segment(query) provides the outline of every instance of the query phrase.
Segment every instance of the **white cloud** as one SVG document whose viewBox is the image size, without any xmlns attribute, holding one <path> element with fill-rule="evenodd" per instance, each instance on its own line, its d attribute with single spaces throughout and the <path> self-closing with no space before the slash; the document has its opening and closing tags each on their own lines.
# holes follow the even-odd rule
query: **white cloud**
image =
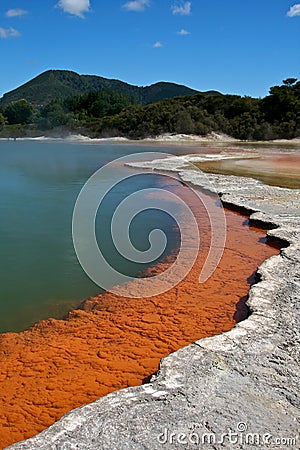
<svg viewBox="0 0 300 450">
<path fill-rule="evenodd" d="M 287 13 L 287 16 L 291 17 L 300 16 L 300 4 L 296 4 L 294 5 L 293 5 Z"/>
<path fill-rule="evenodd" d="M 191 2 L 187 1 L 188 2 L 178 2 L 173 5 L 171 9 L 172 9 L 172 13 L 175 15 L 190 15 L 191 13 Z"/>
<path fill-rule="evenodd" d="M 155 48 L 160 48 L 164 46 L 164 44 L 162 42 L 158 41 L 154 43 L 152 47 Z"/>
<path fill-rule="evenodd" d="M 65 12 L 82 18 L 84 17 L 84 13 L 88 12 L 90 9 L 90 0 L 59 0 L 57 7 L 61 8 Z"/>
<path fill-rule="evenodd" d="M 177 32 L 177 34 L 183 36 L 191 34 L 190 32 L 184 29 L 181 29 L 181 30 Z"/>
<path fill-rule="evenodd" d="M 21 36 L 20 32 L 17 30 L 11 27 L 7 28 L 7 29 L 0 27 L 0 38 L 4 39 L 17 37 Z"/>
<path fill-rule="evenodd" d="M 146 10 L 145 9 L 145 8 L 150 6 L 150 1 L 148 0 L 130 0 L 132 1 L 127 1 L 124 5 L 123 3 L 123 8 L 129 11 L 137 11 L 137 12 Z"/>
<path fill-rule="evenodd" d="M 19 17 L 24 15 L 28 13 L 28 11 L 27 10 L 19 9 L 10 9 L 5 13 L 6 17 Z"/>
</svg>

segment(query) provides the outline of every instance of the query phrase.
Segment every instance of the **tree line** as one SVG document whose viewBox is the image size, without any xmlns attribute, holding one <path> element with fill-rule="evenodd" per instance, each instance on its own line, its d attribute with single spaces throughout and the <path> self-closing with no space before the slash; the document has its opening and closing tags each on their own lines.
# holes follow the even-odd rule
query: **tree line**
<svg viewBox="0 0 300 450">
<path fill-rule="evenodd" d="M 164 100 L 144 106 L 136 98 L 124 93 L 106 90 L 96 91 L 63 99 L 59 98 L 42 107 L 35 107 L 30 103 L 23 99 L 12 102 L 2 107 L 0 111 L 0 128 L 2 135 L 17 134 L 37 134 L 41 132 L 50 132 L 58 127 L 63 130 L 78 132 L 94 137 L 121 136 L 137 139 L 156 136 L 165 133 L 177 133 L 205 135 L 213 131 L 225 133 L 237 139 L 249 140 L 291 139 L 300 136 L 300 82 L 295 78 L 288 78 L 279 86 L 270 87 L 269 95 L 261 99 L 234 95 L 212 95 L 201 93 Z"/>
</svg>

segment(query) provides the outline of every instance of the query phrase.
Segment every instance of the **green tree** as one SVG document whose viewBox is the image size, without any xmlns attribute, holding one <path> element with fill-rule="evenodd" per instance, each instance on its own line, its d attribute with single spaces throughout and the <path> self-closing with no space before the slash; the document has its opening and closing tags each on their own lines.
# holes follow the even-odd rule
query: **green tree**
<svg viewBox="0 0 300 450">
<path fill-rule="evenodd" d="M 244 140 L 252 140 L 257 126 L 257 122 L 254 116 L 248 112 L 246 112 L 239 116 L 236 116 L 231 122 L 232 132 L 232 136 L 239 139 Z"/>
<path fill-rule="evenodd" d="M 178 133 L 188 134 L 192 134 L 194 132 L 195 128 L 193 121 L 190 114 L 188 110 L 183 110 L 178 112 L 175 116 L 175 122 L 176 120 L 175 127 L 176 127 L 175 131 Z"/>
<path fill-rule="evenodd" d="M 22 99 L 8 104 L 3 110 L 3 114 L 6 118 L 9 124 L 26 124 L 30 123 L 33 117 L 33 112 L 34 110 L 32 105 L 26 99 Z"/>
<path fill-rule="evenodd" d="M 291 86 L 295 84 L 297 82 L 297 78 L 288 78 L 284 80 L 283 79 L 283 84 L 287 86 Z"/>
<path fill-rule="evenodd" d="M 0 111 L 0 130 L 2 130 L 7 122 L 6 119 L 2 113 Z"/>
<path fill-rule="evenodd" d="M 274 86 L 270 88 L 270 95 L 266 97 L 262 100 L 262 110 L 264 113 L 266 118 L 270 123 L 294 120 L 297 122 L 300 120 L 300 81 L 294 78 L 285 79 L 282 86 Z"/>
<path fill-rule="evenodd" d="M 263 112 L 265 121 L 272 125 L 272 128 L 275 138 L 283 138 L 290 139 L 299 136 L 300 124 L 300 82 L 295 78 L 288 78 L 283 81 L 283 85 L 279 86 L 274 86 L 270 88 L 270 95 L 263 99 L 261 105 L 261 111 Z"/>
<path fill-rule="evenodd" d="M 52 102 L 40 110 L 39 115 L 36 121 L 39 127 L 43 129 L 50 129 L 59 126 L 63 126 L 68 124 L 69 118 L 60 102 L 58 101 L 52 101 Z"/>
</svg>

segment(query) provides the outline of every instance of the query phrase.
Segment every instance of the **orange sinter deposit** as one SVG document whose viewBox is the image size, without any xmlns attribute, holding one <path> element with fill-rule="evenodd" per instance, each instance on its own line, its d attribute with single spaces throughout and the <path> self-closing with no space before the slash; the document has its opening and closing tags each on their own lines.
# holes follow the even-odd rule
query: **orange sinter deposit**
<svg viewBox="0 0 300 450">
<path fill-rule="evenodd" d="M 203 263 L 203 251 L 202 246 L 194 267 L 185 279 L 166 293 L 149 298 L 133 299 L 105 293 L 86 301 L 80 309 L 70 312 L 65 320 L 50 319 L 41 321 L 26 331 L 19 333 L 7 333 L 0 336 L 0 448 L 34 435 L 50 425 L 68 411 L 117 389 L 140 384 L 150 375 L 156 372 L 161 358 L 178 349 L 200 338 L 215 335 L 231 329 L 234 324 L 247 316 L 247 309 L 244 304 L 257 267 L 261 262 L 279 251 L 265 244 L 265 231 L 249 226 L 245 217 L 232 211 L 226 211 L 227 225 L 227 241 L 223 256 L 212 277 L 202 285 L 197 282 Z M 166 261 L 148 271 L 149 275 L 168 266 Z"/>
</svg>

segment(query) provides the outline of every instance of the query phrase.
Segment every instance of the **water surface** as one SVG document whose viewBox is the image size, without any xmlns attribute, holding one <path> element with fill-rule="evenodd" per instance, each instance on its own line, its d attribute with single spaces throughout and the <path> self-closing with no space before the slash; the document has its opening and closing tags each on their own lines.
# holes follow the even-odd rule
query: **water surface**
<svg viewBox="0 0 300 450">
<path fill-rule="evenodd" d="M 94 144 L 60 141 L 2 141 L 0 143 L 0 242 L 1 258 L 0 281 L 0 332 L 22 330 L 39 320 L 51 317 L 60 318 L 72 309 L 77 307 L 81 301 L 100 292 L 100 288 L 89 279 L 80 266 L 74 251 L 71 233 L 72 214 L 76 199 L 83 185 L 94 172 L 108 162 L 125 155 L 145 151 L 159 151 L 173 154 L 235 152 L 241 152 L 241 148 L 235 149 L 229 144 L 221 149 L 199 146 L 165 145 L 156 146 L 149 144 L 117 144 L 106 142 Z M 256 159 L 229 160 L 209 163 L 208 171 L 260 177 L 267 183 L 299 188 L 300 173 L 299 154 L 297 150 L 261 149 L 252 148 L 247 151 L 256 155 Z M 160 186 L 164 183 L 155 175 L 134 177 L 134 181 L 119 185 L 110 194 L 101 211 L 102 223 L 106 223 L 106 231 L 98 230 L 97 240 L 103 247 L 103 251 L 112 258 L 117 267 L 132 276 L 144 269 L 145 265 L 131 264 L 117 255 L 113 248 L 112 242 L 107 238 L 111 216 L 116 204 L 130 193 L 138 189 Z M 136 220 L 133 234 L 136 247 L 142 250 L 147 248 L 149 231 L 156 226 L 158 221 L 169 237 L 168 245 L 163 256 L 167 255 L 178 242 L 179 237 L 173 222 L 167 214 L 149 212 Z M 130 174 L 133 170 L 122 168 Z"/>
<path fill-rule="evenodd" d="M 298 146 L 298 152 L 296 147 L 293 151 L 286 149 L 279 150 L 278 149 L 270 149 L 258 147 L 253 149 L 247 149 L 248 153 L 246 156 L 253 156 L 250 158 L 240 158 L 215 161 L 196 163 L 199 168 L 205 172 L 226 175 L 231 175 L 255 178 L 266 184 L 276 186 L 293 189 L 300 189 L 300 146 Z"/>
<path fill-rule="evenodd" d="M 80 190 L 91 174 L 108 162 L 124 155 L 139 152 L 146 148 L 135 145 L 101 143 L 92 145 L 79 143 L 27 141 L 0 141 L 0 239 L 1 259 L 0 282 L 0 332 L 21 330 L 44 318 L 52 317 L 59 318 L 75 307 L 84 299 L 100 292 L 100 288 L 87 277 L 78 262 L 74 251 L 71 233 L 71 224 L 74 205 Z M 99 231 L 98 240 L 104 245 L 104 251 L 114 259 L 113 246 L 107 237 L 110 217 L 116 204 L 129 193 L 141 188 L 154 187 L 158 184 L 157 176 L 151 175 L 135 177 L 133 181 L 118 186 L 109 196 L 101 211 L 101 217 L 106 224 L 106 231 Z M 156 214 L 147 214 L 135 221 L 134 235 L 137 247 L 142 250 L 148 242 L 148 232 L 158 221 L 166 232 L 174 228 L 174 222 L 165 214 L 156 212 Z M 129 264 L 123 258 L 114 263 L 132 276 L 144 268 L 143 264 Z M 176 233 L 170 237 L 165 256 L 175 244 L 178 237 Z M 176 154 L 187 151 L 178 147 Z M 147 146 L 146 152 L 158 150 Z M 159 151 L 170 151 L 166 148 Z"/>
</svg>

